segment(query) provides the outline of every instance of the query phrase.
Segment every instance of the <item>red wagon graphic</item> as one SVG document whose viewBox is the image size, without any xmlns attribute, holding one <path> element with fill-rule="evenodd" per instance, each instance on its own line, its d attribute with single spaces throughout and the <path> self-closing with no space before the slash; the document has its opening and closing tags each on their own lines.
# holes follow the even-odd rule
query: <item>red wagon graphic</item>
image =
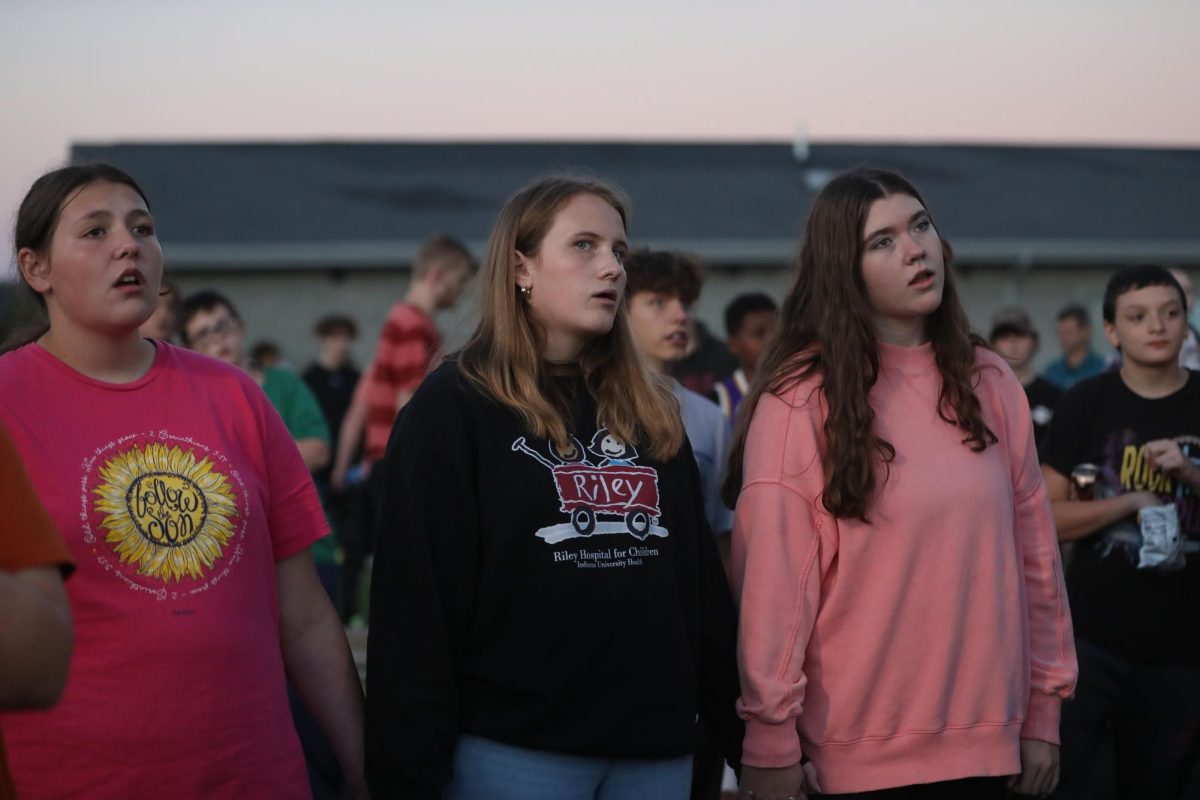
<svg viewBox="0 0 1200 800">
<path fill-rule="evenodd" d="M 600 468 L 584 464 L 568 464 L 554 467 L 552 471 L 560 501 L 560 510 L 569 514 L 572 525 L 580 535 L 589 536 L 595 528 L 597 514 L 615 515 L 623 518 L 630 533 L 641 540 L 646 538 L 652 525 L 657 523 L 659 511 L 659 498 L 656 471 L 647 467 L 612 465 Z"/>
<path fill-rule="evenodd" d="M 595 531 L 598 515 L 620 519 L 631 534 L 640 540 L 645 540 L 658 522 L 660 514 L 660 499 L 656 471 L 652 468 L 620 463 L 611 463 L 601 467 L 594 466 L 584 461 L 554 464 L 527 446 L 523 438 L 514 443 L 512 450 L 525 452 L 551 469 L 560 503 L 560 511 L 569 515 L 572 527 L 580 536 L 589 536 Z"/>
</svg>

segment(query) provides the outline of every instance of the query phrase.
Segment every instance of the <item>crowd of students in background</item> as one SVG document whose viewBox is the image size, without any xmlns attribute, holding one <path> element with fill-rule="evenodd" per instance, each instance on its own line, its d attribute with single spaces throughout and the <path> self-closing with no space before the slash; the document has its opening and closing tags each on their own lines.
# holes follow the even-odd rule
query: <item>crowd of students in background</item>
<svg viewBox="0 0 1200 800">
<path fill-rule="evenodd" d="M 995 314 L 986 343 L 974 334 L 958 297 L 950 253 L 919 190 L 893 171 L 858 169 L 835 177 L 815 200 L 787 296 L 742 293 L 725 307 L 723 342 L 695 317 L 704 266 L 692 255 L 629 246 L 630 200 L 608 182 L 565 175 L 534 181 L 505 204 L 481 259 L 448 234 L 426 240 L 362 370 L 351 357 L 359 326 L 345 313 L 315 322 L 316 360 L 298 372 L 270 340 L 247 346 L 245 323 L 231 299 L 211 289 L 184 295 L 167 280 L 148 199 L 130 175 L 104 165 L 63 167 L 37 181 L 21 207 L 15 239 L 22 284 L 39 314 L 0 355 L 0 489 L 17 521 L 0 527 L 0 601 L 25 621 L 0 636 L 3 708 L 54 707 L 0 718 L 20 797 L 144 797 L 146 785 L 177 797 L 715 798 L 730 790 L 745 798 L 1004 797 L 1010 793 L 1067 798 L 1200 797 L 1200 508 L 1200 359 L 1187 274 L 1144 264 L 1117 272 L 1103 298 L 1104 333 L 1117 357 L 1097 355 L 1087 308 L 1069 304 L 1056 315 L 1061 357 L 1035 372 L 1040 335 L 1021 307 Z M 447 355 L 434 315 L 455 305 L 478 273 L 480 317 L 464 348 Z M 341 630 L 370 624 L 366 704 Z M 0 757 L 0 799 L 12 795 Z"/>
</svg>

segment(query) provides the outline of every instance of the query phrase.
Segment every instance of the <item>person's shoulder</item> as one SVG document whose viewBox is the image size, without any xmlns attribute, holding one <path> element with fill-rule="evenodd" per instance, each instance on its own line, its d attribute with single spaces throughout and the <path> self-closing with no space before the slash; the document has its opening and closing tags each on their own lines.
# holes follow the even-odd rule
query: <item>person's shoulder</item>
<svg viewBox="0 0 1200 800">
<path fill-rule="evenodd" d="M 432 317 L 422 309 L 406 301 L 402 300 L 394 304 L 388 315 L 388 322 L 406 329 L 417 328 L 427 328 L 434 324 Z"/>
<path fill-rule="evenodd" d="M 0 355 L 0 385 L 15 383 L 19 384 L 22 379 L 33 366 L 36 358 L 34 350 L 38 346 L 32 342 L 10 350 Z"/>
<path fill-rule="evenodd" d="M 1120 375 L 1120 369 L 1112 369 L 1102 371 L 1079 381 L 1067 391 L 1072 391 L 1078 388 L 1084 391 L 1111 391 L 1124 385 Z"/>
<path fill-rule="evenodd" d="M 268 381 L 288 390 L 298 390 L 302 387 L 307 389 L 300 376 L 290 370 L 273 367 L 263 367 L 264 380 Z"/>
<path fill-rule="evenodd" d="M 1071 408 L 1090 405 L 1099 402 L 1109 402 L 1116 397 L 1129 391 L 1124 387 L 1118 368 L 1104 371 L 1083 379 L 1063 390 L 1060 402 L 1061 406 L 1069 411 Z"/>
<path fill-rule="evenodd" d="M 381 333 L 381 340 L 396 345 L 411 342 L 424 342 L 437 337 L 436 324 L 432 318 L 422 310 L 411 304 L 401 300 L 390 311 Z"/>
<path fill-rule="evenodd" d="M 1066 355 L 1061 355 L 1053 359 L 1048 362 L 1046 368 L 1047 370 L 1054 369 L 1063 369 L 1067 366 Z"/>
<path fill-rule="evenodd" d="M 163 348 L 162 359 L 164 365 L 186 371 L 190 373 L 200 373 L 220 377 L 230 377 L 244 375 L 244 371 L 237 367 L 224 361 L 202 354 L 179 345 L 170 344 L 160 340 L 155 342 L 156 347 Z"/>
<path fill-rule="evenodd" d="M 1182 390 L 1187 396 L 1192 397 L 1200 394 L 1200 371 L 1189 368 L 1184 368 L 1187 373 L 1187 380 Z"/>
<path fill-rule="evenodd" d="M 750 435 L 754 438 L 777 439 L 780 430 L 790 430 L 799 425 L 800 429 L 812 431 L 814 435 L 823 427 L 827 412 L 827 405 L 822 392 L 823 377 L 818 369 L 806 374 L 794 373 L 779 378 L 772 382 L 772 387 L 760 395 L 751 411 Z"/>
<path fill-rule="evenodd" d="M 981 345 L 975 345 L 975 351 L 976 363 L 977 367 L 982 368 L 985 373 L 997 370 L 1002 374 L 1013 374 L 1010 366 L 1004 358 L 988 347 Z"/>
<path fill-rule="evenodd" d="M 462 373 L 457 362 L 452 360 L 447 360 L 428 374 L 422 381 L 410 402 L 428 406 L 435 406 L 440 403 L 452 402 L 457 403 L 467 402 L 481 398 L 480 393 Z"/>
<path fill-rule="evenodd" d="M 1062 396 L 1063 390 L 1058 386 L 1039 375 L 1034 377 L 1033 381 L 1026 387 L 1027 391 L 1031 394 L 1035 394 L 1039 396 L 1056 400 Z"/>
<path fill-rule="evenodd" d="M 818 408 L 824 377 L 820 370 L 812 370 L 806 373 L 797 371 L 772 382 L 772 386 L 778 387 L 764 392 L 762 396 L 763 400 L 778 402 L 789 408 L 796 410 L 812 410 Z"/>
<path fill-rule="evenodd" d="M 710 416 L 714 413 L 719 417 L 721 414 L 719 407 L 710 399 L 680 384 L 679 387 L 679 392 L 683 402 L 691 408 L 695 409 L 697 413 L 706 416 Z"/>
<path fill-rule="evenodd" d="M 994 398 L 993 402 L 1011 410 L 1014 406 L 1028 407 L 1027 392 L 1007 361 L 1001 356 L 987 347 L 977 345 L 975 350 L 976 356 L 976 371 L 978 383 L 976 392 L 982 401 L 988 397 Z"/>
<path fill-rule="evenodd" d="M 1060 376 L 1065 377 L 1067 367 L 1065 357 L 1059 357 L 1047 363 L 1041 374 L 1051 382 L 1061 386 L 1061 380 L 1056 380 L 1054 376 Z"/>
<path fill-rule="evenodd" d="M 261 388 L 253 378 L 245 370 L 221 360 L 204 355 L 180 346 L 159 341 L 156 346 L 165 348 L 162 360 L 162 367 L 169 376 L 176 375 L 195 382 L 201 382 L 209 386 L 220 385 L 222 388 L 212 393 L 218 394 L 236 386 L 244 395 L 256 397 L 262 394 Z"/>
<path fill-rule="evenodd" d="M 447 361 L 426 376 L 400 412 L 397 424 L 405 429 L 409 435 L 428 436 L 444 436 L 447 425 L 459 432 L 472 425 L 469 420 L 481 418 L 494 421 L 488 410 L 494 403 L 463 374 L 456 362 Z"/>
<path fill-rule="evenodd" d="M 717 404 L 708 398 L 692 390 L 680 385 L 678 392 L 683 406 L 685 423 L 689 418 L 710 430 L 719 430 L 725 428 L 728 423 L 725 415 Z"/>
</svg>

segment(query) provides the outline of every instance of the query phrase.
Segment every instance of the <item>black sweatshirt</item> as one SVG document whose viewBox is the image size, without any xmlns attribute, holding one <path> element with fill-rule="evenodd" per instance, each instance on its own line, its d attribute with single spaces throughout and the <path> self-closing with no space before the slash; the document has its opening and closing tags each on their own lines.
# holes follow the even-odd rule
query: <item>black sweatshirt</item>
<svg viewBox="0 0 1200 800">
<path fill-rule="evenodd" d="M 574 405 L 573 453 L 559 453 L 545 441 L 531 438 L 515 413 L 469 386 L 452 363 L 430 374 L 397 420 L 384 461 L 372 587 L 366 706 L 366 758 L 369 787 L 377 797 L 438 798 L 450 775 L 457 736 L 469 734 L 530 749 L 605 758 L 673 758 L 693 752 L 697 712 L 716 728 L 728 758 L 740 758 L 742 727 L 733 708 L 739 692 L 735 654 L 735 610 L 702 509 L 698 471 L 688 443 L 666 463 L 656 463 L 596 425 L 596 405 L 578 377 L 556 378 Z"/>
</svg>

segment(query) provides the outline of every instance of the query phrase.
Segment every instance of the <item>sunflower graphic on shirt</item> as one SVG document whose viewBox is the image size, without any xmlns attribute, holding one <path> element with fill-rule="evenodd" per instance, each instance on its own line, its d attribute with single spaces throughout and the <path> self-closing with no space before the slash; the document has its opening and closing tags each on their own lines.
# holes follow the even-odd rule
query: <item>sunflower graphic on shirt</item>
<svg viewBox="0 0 1200 800">
<path fill-rule="evenodd" d="M 197 458 L 193 449 L 153 442 L 125 450 L 108 459 L 98 472 L 102 483 L 94 489 L 94 509 L 104 516 L 101 527 L 107 531 L 105 539 L 122 563 L 136 567 L 138 574 L 167 583 L 187 578 L 199 579 L 221 559 L 235 533 L 234 519 L 238 516 L 238 499 L 227 477 L 219 471 L 208 457 Z"/>
</svg>

